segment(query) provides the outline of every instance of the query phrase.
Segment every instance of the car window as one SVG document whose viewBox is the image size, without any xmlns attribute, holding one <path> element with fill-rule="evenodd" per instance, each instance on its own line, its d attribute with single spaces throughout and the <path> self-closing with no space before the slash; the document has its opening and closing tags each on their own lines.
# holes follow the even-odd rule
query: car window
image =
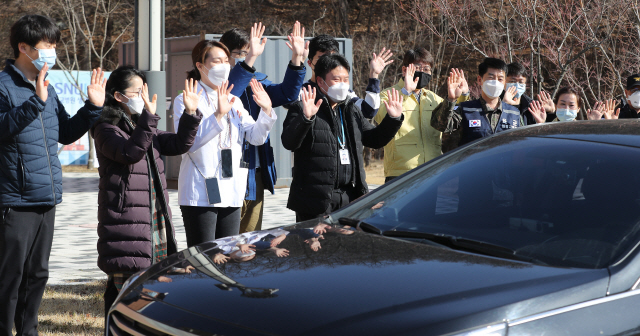
<svg viewBox="0 0 640 336">
<path fill-rule="evenodd" d="M 571 140 L 536 138 L 511 138 L 505 143 L 491 144 L 481 143 L 466 148 L 420 168 L 403 178 L 351 206 L 333 214 L 334 218 L 347 217 L 366 222 L 383 230 L 411 231 L 443 234 L 486 242 L 511 249 L 521 256 L 528 256 L 556 266 L 595 268 L 608 266 L 632 248 L 637 240 L 640 216 L 640 173 L 640 155 L 638 148 Z"/>
</svg>

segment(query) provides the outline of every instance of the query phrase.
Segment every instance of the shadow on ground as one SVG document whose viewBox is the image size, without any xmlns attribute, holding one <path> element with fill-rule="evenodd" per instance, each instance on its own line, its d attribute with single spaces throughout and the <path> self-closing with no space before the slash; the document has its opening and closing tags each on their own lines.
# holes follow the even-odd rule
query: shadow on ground
<svg viewBox="0 0 640 336">
<path fill-rule="evenodd" d="M 47 335 L 102 335 L 104 326 L 104 304 L 102 296 L 106 283 L 105 281 L 96 281 L 84 284 L 64 285 L 57 285 L 47 286 L 39 312 L 39 333 Z"/>
</svg>

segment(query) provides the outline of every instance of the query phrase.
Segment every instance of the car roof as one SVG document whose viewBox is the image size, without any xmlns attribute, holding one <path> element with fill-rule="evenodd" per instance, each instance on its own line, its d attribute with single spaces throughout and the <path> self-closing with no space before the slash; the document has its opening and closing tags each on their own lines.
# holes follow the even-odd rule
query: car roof
<svg viewBox="0 0 640 336">
<path fill-rule="evenodd" d="M 624 119 L 622 120 L 601 120 L 585 121 L 563 122 L 553 122 L 534 125 L 515 129 L 511 131 L 498 133 L 499 137 L 531 137 L 554 138 L 577 140 L 604 143 L 636 147 L 640 147 L 640 119 Z"/>
</svg>

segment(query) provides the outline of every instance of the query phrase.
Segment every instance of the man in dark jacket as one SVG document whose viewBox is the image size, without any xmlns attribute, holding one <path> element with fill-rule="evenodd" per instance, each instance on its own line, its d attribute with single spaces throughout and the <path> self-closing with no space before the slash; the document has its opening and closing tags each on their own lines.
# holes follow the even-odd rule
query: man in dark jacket
<svg viewBox="0 0 640 336">
<path fill-rule="evenodd" d="M 380 148 L 387 144 L 394 136 L 402 124 L 402 101 L 398 93 L 386 104 L 387 115 L 376 128 L 363 116 L 361 110 L 348 98 L 350 65 L 343 56 L 336 54 L 322 56 L 315 65 L 316 81 L 311 88 L 311 92 L 303 89 L 302 100 L 292 105 L 284 121 L 281 139 L 285 148 L 294 152 L 294 164 L 293 177 L 287 207 L 296 212 L 296 220 L 301 221 L 321 217 L 348 204 L 368 191 L 362 156 L 363 147 Z"/>
<path fill-rule="evenodd" d="M 12 335 L 14 323 L 18 335 L 37 335 L 38 310 L 48 277 L 48 263 L 54 231 L 55 205 L 62 201 L 62 177 L 61 166 L 57 156 L 58 143 L 69 144 L 79 139 L 92 125 L 100 115 L 106 89 L 101 69 L 93 71 L 91 82 L 87 89 L 88 102 L 71 118 L 58 98 L 55 90 L 45 79 L 48 69 L 54 65 L 56 58 L 55 47 L 60 38 L 60 30 L 50 18 L 37 15 L 25 15 L 11 27 L 10 42 L 17 60 L 7 60 L 5 68 L 0 74 L 0 302 L 0 336 Z"/>
<path fill-rule="evenodd" d="M 627 82 L 625 92 L 625 96 L 621 100 L 620 104 L 616 107 L 620 109 L 619 117 L 617 117 L 621 119 L 626 118 L 640 118 L 640 74 L 635 74 L 627 78 Z"/>
<path fill-rule="evenodd" d="M 521 114 L 523 121 L 523 125 L 532 125 L 537 123 L 535 116 L 528 110 L 533 100 L 530 96 L 526 95 L 527 75 L 525 67 L 521 63 L 514 62 L 507 65 L 507 68 L 505 88 L 501 98 L 505 102 L 518 108 Z M 555 119 L 555 105 L 550 95 L 543 91 L 538 95 L 538 99 L 545 109 L 547 116 L 545 121 L 549 122 Z M 514 87 L 513 90 L 509 88 Z"/>
<path fill-rule="evenodd" d="M 279 84 L 272 83 L 265 74 L 256 71 L 253 65 L 257 57 L 261 55 L 264 50 L 264 42 L 260 38 L 264 29 L 260 24 L 253 27 L 250 35 L 241 29 L 235 28 L 224 33 L 220 40 L 229 50 L 232 57 L 229 61 L 233 67 L 229 75 L 229 82 L 235 86 L 230 93 L 240 98 L 244 106 L 253 118 L 257 120 L 260 110 L 253 98 L 253 92 L 248 84 L 252 78 L 256 78 L 264 87 L 272 102 L 272 107 L 277 107 L 295 101 L 298 97 L 306 72 L 303 62 L 305 55 L 305 50 L 304 34 L 299 22 L 295 22 L 293 32 L 289 37 L 292 54 L 291 60 L 287 68 L 283 82 Z M 273 194 L 277 176 L 273 151 L 269 136 L 262 146 L 255 146 L 245 142 L 244 146 L 243 161 L 247 163 L 249 171 L 245 201 L 242 210 L 242 217 L 240 227 L 240 233 L 261 229 L 263 211 L 264 189 L 268 190 Z"/>
</svg>

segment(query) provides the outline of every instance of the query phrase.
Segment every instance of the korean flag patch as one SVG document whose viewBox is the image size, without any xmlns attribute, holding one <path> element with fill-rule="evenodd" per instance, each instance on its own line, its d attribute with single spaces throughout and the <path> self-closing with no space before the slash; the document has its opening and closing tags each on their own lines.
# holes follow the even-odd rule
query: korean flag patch
<svg viewBox="0 0 640 336">
<path fill-rule="evenodd" d="M 469 120 L 469 127 L 481 127 L 481 120 Z"/>
</svg>

